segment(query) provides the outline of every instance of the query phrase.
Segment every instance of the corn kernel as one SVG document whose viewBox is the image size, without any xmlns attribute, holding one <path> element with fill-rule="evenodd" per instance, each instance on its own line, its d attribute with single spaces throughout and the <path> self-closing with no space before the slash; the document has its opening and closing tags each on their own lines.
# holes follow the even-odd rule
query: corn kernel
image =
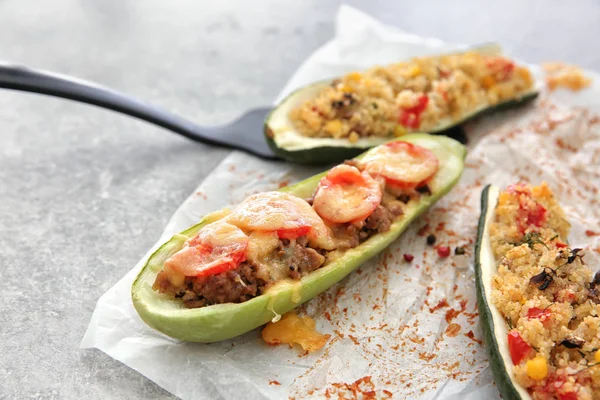
<svg viewBox="0 0 600 400">
<path fill-rule="evenodd" d="M 495 79 L 492 76 L 488 75 L 482 79 L 481 83 L 484 88 L 488 89 L 494 86 L 496 83 Z"/>
<path fill-rule="evenodd" d="M 342 85 L 340 89 L 341 91 L 345 93 L 349 93 L 353 92 L 353 88 L 348 85 Z"/>
<path fill-rule="evenodd" d="M 355 132 L 354 131 L 350 133 L 349 137 L 349 141 L 352 143 L 356 143 L 359 139 L 359 135 Z"/>
<path fill-rule="evenodd" d="M 351 72 L 353 73 L 349 73 L 346 77 L 347 80 L 351 82 L 358 82 L 362 79 L 362 75 L 358 72 Z"/>
<path fill-rule="evenodd" d="M 415 77 L 419 75 L 422 71 L 420 67 L 421 66 L 415 65 L 409 70 L 409 76 L 411 77 Z"/>
<path fill-rule="evenodd" d="M 600 350 L 597 350 L 595 353 L 594 358 L 595 362 L 600 363 Z"/>
<path fill-rule="evenodd" d="M 328 121 L 323 128 L 326 132 L 333 136 L 337 134 L 341 131 L 342 127 L 342 123 L 341 121 L 336 119 L 337 120 Z"/>
<path fill-rule="evenodd" d="M 542 355 L 538 354 L 535 358 L 527 361 L 526 366 L 527 373 L 530 378 L 534 380 L 542 380 L 547 376 L 548 372 L 548 367 L 547 363 L 545 359 Z"/>
<path fill-rule="evenodd" d="M 397 125 L 394 129 L 394 135 L 397 137 L 403 136 L 403 135 L 407 134 L 407 129 L 400 125 Z"/>
</svg>

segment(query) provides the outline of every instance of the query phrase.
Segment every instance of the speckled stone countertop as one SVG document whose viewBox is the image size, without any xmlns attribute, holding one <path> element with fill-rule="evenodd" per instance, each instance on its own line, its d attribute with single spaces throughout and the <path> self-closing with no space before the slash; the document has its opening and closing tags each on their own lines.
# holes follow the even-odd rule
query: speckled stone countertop
<svg viewBox="0 0 600 400">
<path fill-rule="evenodd" d="M 0 398 L 105 398 L 118 399 L 173 398 L 169 394 L 145 378 L 97 350 L 77 349 L 98 297 L 123 276 L 156 240 L 170 215 L 228 151 L 197 144 L 137 120 L 89 106 L 41 96 L 0 90 Z M 251 107 L 269 104 L 302 60 L 334 34 L 334 18 L 339 0 L 309 0 L 298 2 L 269 0 L 179 1 L 140 0 L 100 1 L 52 0 L 0 0 L 0 59 L 92 80 L 135 96 L 205 124 L 225 122 Z M 565 60 L 600 71 L 600 56 L 596 42 L 600 34 L 600 3 L 594 0 L 567 2 L 557 0 L 452 1 L 402 2 L 350 1 L 386 22 L 420 34 L 463 43 L 498 41 L 512 54 L 527 61 Z"/>
</svg>

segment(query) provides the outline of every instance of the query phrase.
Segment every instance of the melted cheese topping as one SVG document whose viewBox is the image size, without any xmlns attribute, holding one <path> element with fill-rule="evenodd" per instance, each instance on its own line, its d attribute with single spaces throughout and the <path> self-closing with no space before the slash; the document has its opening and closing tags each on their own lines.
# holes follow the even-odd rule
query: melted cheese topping
<svg viewBox="0 0 600 400">
<path fill-rule="evenodd" d="M 244 245 L 248 242 L 248 238 L 242 230 L 236 226 L 221 220 L 207 225 L 202 228 L 195 237 L 191 238 L 186 244 L 192 246 L 202 245 L 212 247 L 218 247 L 224 251 L 238 249 L 240 245 Z"/>
<path fill-rule="evenodd" d="M 372 150 L 361 160 L 364 164 L 367 171 L 375 176 L 383 176 L 389 183 L 396 184 L 408 187 L 415 187 L 422 183 L 424 183 L 436 173 L 439 167 L 439 162 L 434 154 L 430 150 L 404 142 L 393 142 L 386 145 L 377 147 Z"/>
<path fill-rule="evenodd" d="M 266 192 L 247 197 L 227 218 L 228 222 L 248 231 L 272 231 L 302 229 L 308 227 L 312 228 L 308 234 L 309 242 L 312 246 L 330 250 L 335 247 L 330 231 L 323 221 L 308 203 L 300 198 L 284 192 Z"/>
<path fill-rule="evenodd" d="M 257 274 L 259 278 L 269 281 L 273 275 L 279 279 L 285 278 L 286 275 L 276 273 L 272 273 L 275 266 L 273 262 L 274 251 L 279 245 L 279 239 L 276 232 L 253 231 L 249 237 L 247 259 L 250 263 L 257 266 L 258 270 Z"/>
</svg>

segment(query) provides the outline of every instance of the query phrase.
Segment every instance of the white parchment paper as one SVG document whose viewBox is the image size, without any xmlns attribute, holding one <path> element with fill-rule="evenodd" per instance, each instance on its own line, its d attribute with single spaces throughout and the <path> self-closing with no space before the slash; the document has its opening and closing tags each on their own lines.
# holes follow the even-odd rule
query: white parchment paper
<svg viewBox="0 0 600 400">
<path fill-rule="evenodd" d="M 499 399 L 481 340 L 474 287 L 472 258 L 481 189 L 487 182 L 502 186 L 522 180 L 538 183 L 545 179 L 560 198 L 573 225 L 571 242 L 587 249 L 587 263 L 596 266 L 600 249 L 597 189 L 600 185 L 600 121 L 592 112 L 600 110 L 600 88 L 596 82 L 593 87 L 579 93 L 559 92 L 541 97 L 536 104 L 476 121 L 467 126 L 470 142 L 466 170 L 458 186 L 412 226 L 390 248 L 337 285 L 299 309 L 316 319 L 319 331 L 332 334 L 324 350 L 305 356 L 286 346 L 270 347 L 263 343 L 257 330 L 230 341 L 210 345 L 178 342 L 150 329 L 140 320 L 130 301 L 130 286 L 149 255 L 173 234 L 196 223 L 204 214 L 239 202 L 252 193 L 274 189 L 313 174 L 316 170 L 266 162 L 235 151 L 220 164 L 174 214 L 157 243 L 133 269 L 99 299 L 81 347 L 95 347 L 127 365 L 183 399 L 224 399 L 337 398 L 361 398 L 361 393 L 375 392 L 376 398 L 453 399 Z M 383 25 L 355 9 L 343 5 L 338 14 L 335 38 L 316 51 L 301 67 L 282 92 L 280 98 L 293 89 L 316 80 L 424 54 L 438 53 L 465 47 L 411 35 Z M 465 246 L 466 254 L 440 259 L 433 247 L 426 245 L 425 235 L 435 233 L 438 245 Z M 402 260 L 405 252 L 415 256 L 411 264 Z"/>
</svg>

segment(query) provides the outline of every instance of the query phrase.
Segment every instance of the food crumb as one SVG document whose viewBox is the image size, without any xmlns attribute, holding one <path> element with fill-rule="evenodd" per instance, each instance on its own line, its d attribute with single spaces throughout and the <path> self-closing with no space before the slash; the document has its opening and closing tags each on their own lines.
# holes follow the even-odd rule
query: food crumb
<svg viewBox="0 0 600 400">
<path fill-rule="evenodd" d="M 440 257 L 445 258 L 449 256 L 450 254 L 450 248 L 447 246 L 438 246 L 437 248 L 437 252 L 439 256 Z"/>
<path fill-rule="evenodd" d="M 268 382 L 270 383 L 268 384 L 273 385 L 281 385 L 281 383 L 275 380 L 273 380 Z"/>
<path fill-rule="evenodd" d="M 428 235 L 426 240 L 428 245 L 432 245 L 435 244 L 436 240 L 436 236 L 432 234 L 431 234 L 429 235 Z"/>
<path fill-rule="evenodd" d="M 300 345 L 302 349 L 308 352 L 316 351 L 322 348 L 331 336 L 327 334 L 322 334 L 316 330 L 316 322 L 308 316 L 300 317 L 293 311 L 291 312 L 284 314 L 280 320 L 274 323 L 270 322 L 264 327 L 261 333 L 264 341 L 270 345 L 276 345 L 286 343 L 293 347 L 294 343 Z"/>
<path fill-rule="evenodd" d="M 356 399 L 388 399 L 392 398 L 392 393 L 386 390 L 383 390 L 379 393 L 371 379 L 371 376 L 366 376 L 357 380 L 351 384 L 343 383 L 332 383 L 331 387 L 327 388 L 324 394 L 326 399 L 349 399 L 347 398 Z"/>
<path fill-rule="evenodd" d="M 463 255 L 465 254 L 465 250 L 464 247 L 460 246 L 457 246 L 455 249 L 455 255 Z"/>
<path fill-rule="evenodd" d="M 417 234 L 420 236 L 424 236 L 429 227 L 428 223 L 418 230 Z"/>
<path fill-rule="evenodd" d="M 465 336 L 472 340 L 480 345 L 484 344 L 483 343 L 482 341 L 476 338 L 475 338 L 474 334 L 472 330 L 471 330 L 465 334 Z"/>
<path fill-rule="evenodd" d="M 574 65 L 570 65 L 560 62 L 549 62 L 541 64 L 546 74 L 546 83 L 550 91 L 563 87 L 575 91 L 581 90 L 591 85 L 591 78 L 585 76 L 583 71 L 581 68 Z"/>
<path fill-rule="evenodd" d="M 429 308 L 430 313 L 432 313 L 439 309 L 450 306 L 445 298 L 440 301 L 439 301 L 437 305 L 432 308 Z"/>
<path fill-rule="evenodd" d="M 460 333 L 461 327 L 459 324 L 453 323 L 451 324 L 449 324 L 445 331 L 445 334 L 449 337 L 455 337 Z"/>
<path fill-rule="evenodd" d="M 445 315 L 445 319 L 447 323 L 451 323 L 455 317 L 456 318 L 460 313 L 461 312 L 452 308 L 448 310 Z"/>
<path fill-rule="evenodd" d="M 405 261 L 410 263 L 411 262 L 413 261 L 414 257 L 412 254 L 405 253 L 404 256 L 403 255 Z"/>
</svg>

